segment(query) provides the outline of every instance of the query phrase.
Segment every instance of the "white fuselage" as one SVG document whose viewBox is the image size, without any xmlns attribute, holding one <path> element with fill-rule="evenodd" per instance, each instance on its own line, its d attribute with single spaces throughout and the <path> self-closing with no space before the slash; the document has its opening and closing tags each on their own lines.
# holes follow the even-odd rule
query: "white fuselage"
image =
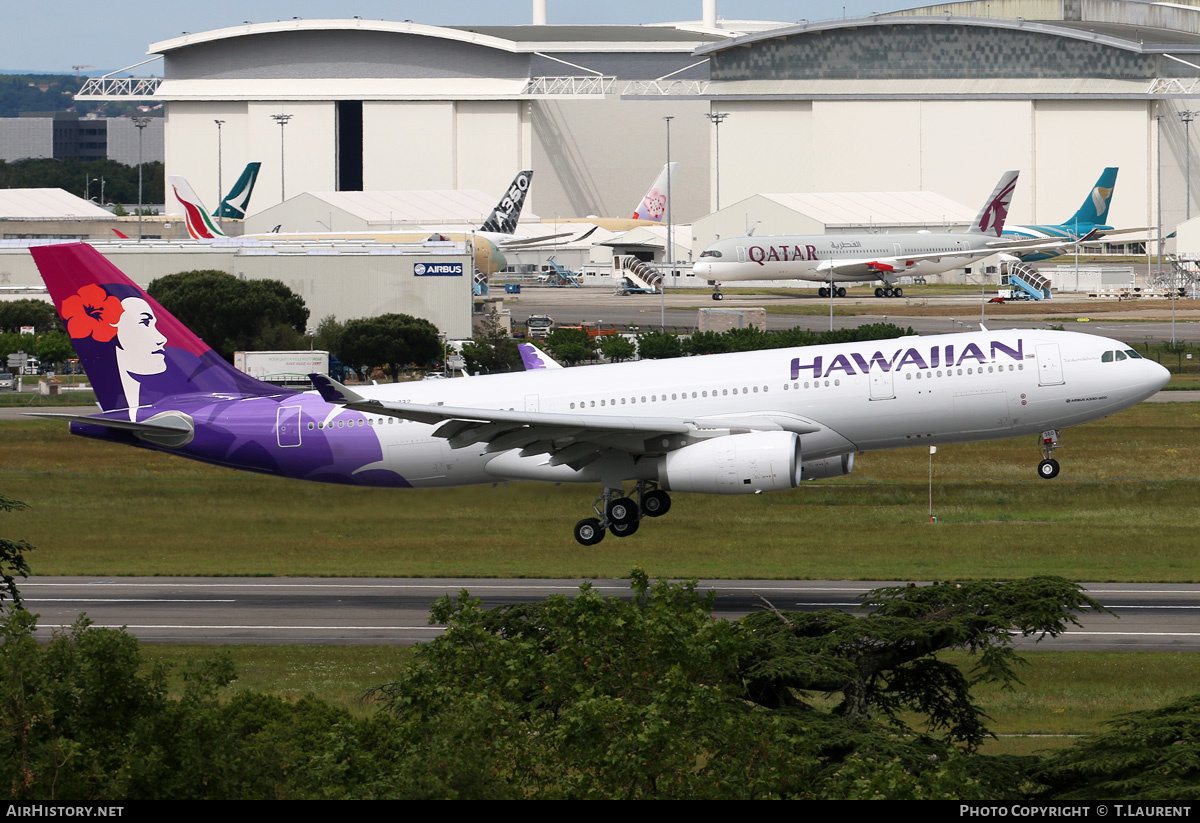
<svg viewBox="0 0 1200 823">
<path fill-rule="evenodd" d="M 817 430 L 800 436 L 802 459 L 807 461 L 871 450 L 1017 437 L 1088 422 L 1132 406 L 1158 391 L 1169 377 L 1159 364 L 1127 355 L 1128 345 L 1101 337 L 1071 332 L 1012 330 L 927 336 L 489 376 L 364 387 L 358 391 L 367 398 L 393 402 L 633 418 L 676 418 L 704 427 L 704 418 L 784 414 Z M 400 473 L 415 487 L 451 486 L 514 479 L 595 482 L 593 472 L 547 465 L 548 454 L 518 458 L 515 452 L 486 453 L 479 444 L 456 449 L 434 433 L 438 426 L 367 413 L 366 429 L 380 440 L 383 458 L 377 466 Z M 664 454 L 675 448 L 668 436 L 632 450 L 642 457 Z M 347 432 L 335 428 L 329 441 L 366 432 L 352 421 Z M 331 406 L 329 419 L 365 416 Z M 649 479 L 644 468 L 624 479 Z"/>
<path fill-rule="evenodd" d="M 796 279 L 827 283 L 882 279 L 890 281 L 898 274 L 936 274 L 969 264 L 997 238 L 988 233 L 921 233 L 893 234 L 747 236 L 716 241 L 706 248 L 693 266 L 694 275 L 718 282 L 748 280 Z"/>
</svg>

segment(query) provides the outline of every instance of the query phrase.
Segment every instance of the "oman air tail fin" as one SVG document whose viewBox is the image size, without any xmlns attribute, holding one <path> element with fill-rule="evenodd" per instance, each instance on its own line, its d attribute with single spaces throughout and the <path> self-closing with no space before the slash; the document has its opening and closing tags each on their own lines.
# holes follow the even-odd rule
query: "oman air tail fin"
<svg viewBox="0 0 1200 823">
<path fill-rule="evenodd" d="M 665 165 L 659 175 L 634 210 L 632 218 L 660 222 L 666 214 L 668 193 L 679 162 L 673 162 Z"/>
<path fill-rule="evenodd" d="M 1000 237 L 1009 211 L 1019 172 L 1014 170 L 1005 172 L 984 206 L 978 214 L 969 230 L 970 233 L 981 233 L 994 237 Z"/>
<path fill-rule="evenodd" d="M 104 411 L 129 410 L 130 421 L 155 413 L 146 410 L 169 398 L 186 395 L 219 393 L 236 397 L 278 395 L 287 391 L 256 380 L 235 369 L 90 245 L 75 243 L 32 247 L 31 253 Z"/>
<path fill-rule="evenodd" d="M 1064 228 L 1071 228 L 1075 226 L 1101 226 L 1107 224 L 1108 214 L 1118 172 L 1118 167 L 1107 167 L 1104 171 L 1077 212 L 1068 220 L 1061 224 Z"/>
<path fill-rule="evenodd" d="M 486 220 L 480 227 L 480 231 L 504 234 L 514 234 L 517 224 L 532 178 L 533 170 L 525 170 L 517 173 L 505 194 Z"/>
<path fill-rule="evenodd" d="M 188 231 L 192 239 L 210 239 L 217 237 L 225 236 L 205 210 L 200 200 L 184 177 L 172 175 L 168 177 L 169 184 L 176 198 L 183 207 Z"/>
<path fill-rule="evenodd" d="M 213 216 L 217 218 L 240 219 L 245 219 L 252 192 L 261 166 L 261 162 L 250 162 L 232 188 L 222 201 Z"/>
</svg>

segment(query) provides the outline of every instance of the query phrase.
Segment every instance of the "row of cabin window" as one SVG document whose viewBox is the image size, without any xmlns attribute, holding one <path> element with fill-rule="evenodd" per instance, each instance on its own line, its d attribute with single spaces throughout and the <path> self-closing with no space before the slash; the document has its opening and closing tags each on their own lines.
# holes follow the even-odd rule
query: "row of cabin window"
<svg viewBox="0 0 1200 823">
<path fill-rule="evenodd" d="M 572 402 L 570 404 L 570 409 L 598 407 L 596 400 Z M 648 397 L 644 395 L 640 397 L 640 403 L 667 401 L 668 397 L 665 393 L 661 398 L 655 394 Z M 710 396 L 709 391 L 693 391 L 689 394 L 691 399 L 706 398 Z M 600 399 L 597 403 L 601 407 L 618 405 L 618 399 Z M 622 397 L 619 401 L 619 405 L 634 404 L 639 403 L 639 397 L 626 398 Z M 671 393 L 670 400 L 689 399 L 688 392 Z M 760 389 L 758 386 L 740 388 L 742 394 L 759 393 Z M 730 394 L 731 389 L 715 390 L 710 394 L 714 397 Z M 733 395 L 739 395 L 739 389 L 735 387 L 731 390 Z M 769 391 L 768 386 L 763 386 L 760 390 L 764 393 Z"/>
<path fill-rule="evenodd" d="M 390 416 L 378 418 L 378 422 L 370 418 L 354 420 L 347 421 L 343 420 L 338 420 L 336 424 L 338 428 L 368 425 L 380 425 L 401 423 L 402 421 Z M 323 422 L 317 423 L 309 422 L 307 425 L 308 430 L 332 428 L 336 425 L 332 422 Z"/>
<path fill-rule="evenodd" d="M 999 366 L 987 366 L 987 373 L 993 373 L 997 370 L 1003 372 L 1005 369 L 1004 364 Z M 981 365 L 977 370 L 970 367 L 966 368 L 966 374 L 970 375 L 976 372 L 980 374 L 984 374 L 984 369 Z M 1014 368 L 1014 364 L 1008 364 L 1007 371 L 1023 370 L 1023 363 L 1018 363 Z M 946 377 L 955 376 L 955 370 L 951 369 L 945 369 Z M 943 371 L 939 369 L 936 373 L 936 377 L 943 377 Z M 958 377 L 963 375 L 963 369 L 958 367 L 957 372 Z M 923 373 L 918 371 L 916 374 L 916 379 L 922 379 Z M 909 372 L 905 377 L 910 380 L 913 379 L 913 373 Z M 935 375 L 931 370 L 927 376 L 931 380 Z"/>
</svg>

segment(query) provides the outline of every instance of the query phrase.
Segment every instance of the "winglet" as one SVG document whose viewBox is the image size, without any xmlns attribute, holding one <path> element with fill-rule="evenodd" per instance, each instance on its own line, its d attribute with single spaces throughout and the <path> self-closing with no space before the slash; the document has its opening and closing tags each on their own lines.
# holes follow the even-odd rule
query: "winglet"
<svg viewBox="0 0 1200 823">
<path fill-rule="evenodd" d="M 344 405 L 371 402 L 327 375 L 317 373 L 313 373 L 308 375 L 314 387 L 325 401 L 331 403 Z"/>
</svg>

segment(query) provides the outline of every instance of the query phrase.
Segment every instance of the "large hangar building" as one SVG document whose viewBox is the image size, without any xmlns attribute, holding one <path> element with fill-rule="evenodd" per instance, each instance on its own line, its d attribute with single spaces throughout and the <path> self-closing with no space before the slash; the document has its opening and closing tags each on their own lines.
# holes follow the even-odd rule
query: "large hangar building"
<svg viewBox="0 0 1200 823">
<path fill-rule="evenodd" d="M 666 159 L 666 116 L 672 116 L 670 152 L 682 163 L 673 195 L 676 222 L 690 222 L 724 206 L 767 192 L 933 191 L 974 208 L 1006 168 L 1022 172 L 1009 220 L 1024 223 L 1058 223 L 1072 216 L 1105 166 L 1121 167 L 1109 223 L 1125 227 L 1156 225 L 1161 168 L 1163 224 L 1167 233 L 1200 204 L 1200 186 L 1193 186 L 1189 207 L 1184 171 L 1199 142 L 1185 117 L 1200 90 L 1200 0 L 1169 4 L 1129 0 L 982 0 L 923 7 L 858 19 L 791 24 L 718 21 L 708 0 L 701 22 L 669 25 L 454 27 L 353 19 L 258 23 L 167 39 L 150 47 L 164 58 L 163 81 L 149 93 L 165 102 L 167 172 L 186 175 L 206 202 L 217 202 L 219 149 L 226 185 L 247 160 L 265 162 L 252 206 L 258 211 L 302 191 L 472 189 L 500 193 L 518 168 L 537 173 L 528 206 L 544 217 L 625 216 Z M 90 97 L 126 97 L 100 83 L 87 87 Z M 705 114 L 728 114 L 715 129 Z"/>
</svg>

